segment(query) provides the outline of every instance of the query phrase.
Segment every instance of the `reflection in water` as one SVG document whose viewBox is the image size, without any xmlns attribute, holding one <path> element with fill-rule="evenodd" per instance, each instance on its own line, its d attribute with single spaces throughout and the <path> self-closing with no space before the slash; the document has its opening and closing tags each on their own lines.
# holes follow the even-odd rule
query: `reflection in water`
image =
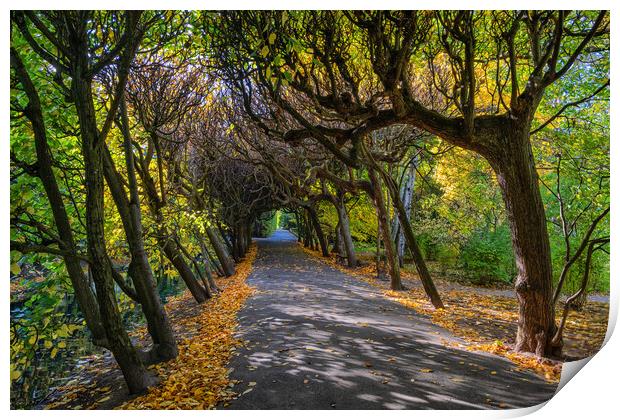
<svg viewBox="0 0 620 420">
<path fill-rule="evenodd" d="M 74 296 L 68 294 L 63 301 L 57 308 L 64 311 L 63 322 L 67 325 L 78 325 L 79 327 L 70 337 L 65 340 L 66 348 L 56 348 L 56 354 L 52 358 L 52 349 L 39 345 L 34 353 L 32 362 L 19 380 L 11 382 L 11 409 L 29 409 L 37 407 L 57 387 L 66 384 L 81 367 L 88 365 L 92 361 L 91 357 L 103 355 L 104 349 L 93 345 L 90 339 L 90 333 L 85 326 L 82 318 L 78 311 Z M 126 302 L 121 302 L 119 306 L 123 314 L 123 320 L 128 331 L 144 325 L 144 318 L 139 306 Z M 170 297 L 182 293 L 185 289 L 184 283 L 177 278 L 158 281 L 158 287 L 163 303 Z M 31 311 L 22 302 L 11 306 L 11 325 L 21 322 L 28 322 Z"/>
</svg>

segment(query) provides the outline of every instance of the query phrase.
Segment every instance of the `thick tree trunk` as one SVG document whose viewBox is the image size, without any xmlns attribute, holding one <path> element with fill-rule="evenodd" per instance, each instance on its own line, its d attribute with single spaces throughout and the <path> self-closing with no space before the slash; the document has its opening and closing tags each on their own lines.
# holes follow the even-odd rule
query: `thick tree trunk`
<svg viewBox="0 0 620 420">
<path fill-rule="evenodd" d="M 129 267 L 129 274 L 133 281 L 136 292 L 138 296 L 142 311 L 145 316 L 148 331 L 153 340 L 153 348 L 147 353 L 143 354 L 144 362 L 148 364 L 153 364 L 172 359 L 178 355 L 178 350 L 173 331 L 157 290 L 157 287 L 145 250 L 134 250 L 132 257 L 132 261 Z"/>
<path fill-rule="evenodd" d="M 123 97 L 120 108 L 121 118 L 121 129 L 124 140 L 125 159 L 127 168 L 127 178 L 130 196 L 128 201 L 122 184 L 121 177 L 117 171 L 108 150 L 105 150 L 104 159 L 105 176 L 113 198 L 121 217 L 131 256 L 131 262 L 129 266 L 129 273 L 132 279 L 138 299 L 147 322 L 147 327 L 154 344 L 152 351 L 145 355 L 147 364 L 157 363 L 177 357 L 178 351 L 174 334 L 156 287 L 156 282 L 146 253 L 143 239 L 142 218 L 129 129 L 129 124 L 125 102 Z"/>
<path fill-rule="evenodd" d="M 389 217 L 386 209 L 380 182 L 374 169 L 369 168 L 368 171 L 373 191 L 373 198 L 377 212 L 381 231 L 384 244 L 387 263 L 391 281 L 391 290 L 402 290 L 399 265 L 391 237 L 389 225 Z"/>
<path fill-rule="evenodd" d="M 37 157 L 37 175 L 41 181 L 48 199 L 58 234 L 62 241 L 60 248 L 71 253 L 77 253 L 74 237 L 61 193 L 52 168 L 52 157 L 47 142 L 47 135 L 39 95 L 21 59 L 16 51 L 11 47 L 11 64 L 28 98 L 28 105 L 25 111 L 25 115 L 31 122 L 35 143 L 35 150 Z M 80 309 L 96 344 L 106 345 L 106 335 L 100 316 L 97 301 L 77 257 L 65 256 L 63 259 Z"/>
<path fill-rule="evenodd" d="M 87 67 L 86 48 L 85 41 L 82 46 L 84 52 L 78 54 L 82 59 L 73 71 L 72 91 L 80 127 L 82 152 L 85 166 L 86 196 L 86 225 L 88 249 L 101 317 L 107 336 L 108 346 L 120 367 L 131 394 L 141 392 L 153 383 L 153 378 L 144 367 L 123 326 L 122 321 L 117 305 L 111 269 L 107 252 L 104 230 L 104 170 L 103 165 L 104 143 L 99 137 L 91 89 L 90 81 L 81 77 Z"/>
<path fill-rule="evenodd" d="M 228 253 L 228 252 L 218 235 L 212 227 L 207 227 L 206 232 L 210 242 L 214 250 L 226 277 L 233 275 L 235 273 L 235 269 L 234 262 Z"/>
<path fill-rule="evenodd" d="M 516 342 L 516 350 L 536 353 L 538 355 L 557 354 L 560 350 L 552 347 L 551 342 L 556 330 L 552 300 L 552 272 L 550 248 L 546 224 L 546 218 L 538 183 L 538 177 L 529 139 L 529 124 L 520 125 L 518 120 L 510 122 L 514 126 L 507 128 L 504 140 L 493 155 L 488 158 L 495 171 L 502 191 L 511 230 L 512 241 L 518 274 L 515 284 L 516 291 L 519 302 L 519 318 Z"/>
</svg>

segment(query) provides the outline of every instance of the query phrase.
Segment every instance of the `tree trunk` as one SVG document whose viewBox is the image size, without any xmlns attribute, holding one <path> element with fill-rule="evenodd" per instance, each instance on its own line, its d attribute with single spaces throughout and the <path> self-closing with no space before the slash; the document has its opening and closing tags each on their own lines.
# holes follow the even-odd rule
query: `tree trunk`
<svg viewBox="0 0 620 420">
<path fill-rule="evenodd" d="M 417 162 L 417 158 L 414 158 L 409 169 L 406 181 L 403 187 L 403 191 L 401 195 L 408 221 L 410 222 L 413 199 Z M 400 265 L 403 266 L 405 246 L 405 237 L 403 228 L 401 227 L 399 222 L 399 227 L 397 235 L 397 247 Z"/>
<path fill-rule="evenodd" d="M 309 231 L 308 230 L 308 226 L 307 222 L 306 211 L 302 209 L 301 220 L 302 231 L 303 241 L 303 245 L 308 248 L 311 246 L 311 236 Z"/>
<path fill-rule="evenodd" d="M 203 275 L 197 260 L 191 254 L 187 249 L 187 248 L 183 246 L 177 238 L 176 243 L 177 247 L 181 250 L 185 257 L 189 260 L 202 283 L 203 288 L 206 296 L 206 299 L 210 299 L 212 296 L 212 292 L 209 284 L 207 278 Z"/>
<path fill-rule="evenodd" d="M 215 231 L 212 227 L 207 227 L 206 230 L 207 235 L 211 243 L 222 268 L 226 277 L 232 276 L 235 272 L 235 268 L 234 263 L 224 245 Z"/>
<path fill-rule="evenodd" d="M 381 263 L 381 237 L 382 233 L 380 217 L 378 212 L 376 210 L 377 222 L 377 233 L 376 237 L 375 256 L 375 264 L 376 268 L 377 278 L 382 279 L 384 270 L 382 270 Z"/>
<path fill-rule="evenodd" d="M 245 255 L 249 246 L 248 234 L 249 230 L 250 230 L 249 225 L 247 222 L 243 222 L 241 226 L 240 235 L 242 240 L 241 255 L 240 257 L 243 258 Z"/>
<path fill-rule="evenodd" d="M 232 253 L 232 243 L 231 243 L 227 234 L 220 223 L 218 223 L 217 226 L 221 237 L 227 249 L 227 254 L 230 256 Z"/>
<path fill-rule="evenodd" d="M 499 140 L 501 145 L 493 155 L 488 158 L 495 171 L 502 191 L 511 230 L 512 241 L 518 273 L 515 286 L 519 304 L 519 319 L 515 350 L 535 353 L 541 356 L 547 354 L 557 354 L 559 350 L 550 344 L 556 330 L 552 300 L 552 271 L 550 247 L 546 224 L 546 218 L 538 183 L 538 177 L 529 139 L 529 124 L 521 125 L 517 121 L 511 121 L 512 127 L 507 128 L 503 141 Z"/>
<path fill-rule="evenodd" d="M 245 221 L 242 225 L 242 229 L 241 231 L 243 242 L 242 253 L 241 257 L 243 258 L 247 252 L 249 248 L 251 241 L 251 225 L 249 221 Z"/>
<path fill-rule="evenodd" d="M 202 235 L 196 232 L 195 235 L 199 243 L 201 250 L 207 278 L 209 286 L 213 292 L 219 292 L 220 290 L 214 280 L 212 274 L 210 259 L 210 255 L 206 244 Z"/>
<path fill-rule="evenodd" d="M 388 190 L 393 199 L 393 203 L 397 212 L 400 226 L 412 255 L 417 270 L 425 291 L 431 302 L 435 308 L 444 308 L 443 304 L 426 265 L 420 249 L 415 238 L 409 219 L 408 214 L 401 199 L 396 185 L 392 178 L 388 177 L 386 173 L 382 173 L 388 187 Z"/>
<path fill-rule="evenodd" d="M 303 242 L 303 237 L 301 223 L 299 214 L 297 210 L 295 212 L 296 227 L 297 235 L 297 241 L 301 243 Z"/>
<path fill-rule="evenodd" d="M 312 223 L 318 239 L 322 254 L 325 258 L 329 256 L 329 252 L 326 240 L 316 210 L 313 206 L 308 206 L 307 210 L 310 216 L 310 219 Z"/>
<path fill-rule="evenodd" d="M 207 293 L 197 280 L 193 272 L 177 247 L 174 240 L 170 237 L 162 226 L 157 236 L 159 245 L 165 255 L 173 265 L 187 286 L 195 300 L 199 303 L 205 302 L 208 298 Z"/>
<path fill-rule="evenodd" d="M 340 221 L 336 226 L 334 230 L 334 244 L 332 248 L 332 253 L 338 254 L 339 255 L 341 254 L 343 250 L 340 223 Z"/>
<path fill-rule="evenodd" d="M 169 233 L 166 227 L 162 210 L 163 202 L 159 198 L 156 185 L 148 170 L 148 166 L 143 168 L 139 173 L 141 176 L 144 191 L 147 198 L 150 211 L 157 227 L 158 227 L 156 235 L 158 244 L 163 253 L 166 257 L 173 265 L 197 302 L 202 304 L 207 298 L 207 294 L 196 278 L 194 274 L 176 245 L 176 239 L 173 234 Z"/>
<path fill-rule="evenodd" d="M 224 270 L 218 260 L 212 256 L 207 247 L 205 250 L 207 253 L 208 259 L 218 275 L 218 276 L 223 277 L 225 277 L 225 273 Z"/>
<path fill-rule="evenodd" d="M 368 168 L 369 177 L 372 185 L 373 193 L 373 198 L 377 212 L 385 249 L 386 258 L 391 281 L 391 290 L 402 290 L 402 287 L 398 262 L 393 243 L 391 239 L 389 224 L 389 217 L 386 209 L 380 182 L 375 170 L 371 168 Z"/>
<path fill-rule="evenodd" d="M 82 58 L 72 72 L 72 91 L 80 127 L 81 145 L 85 168 L 86 194 L 86 225 L 88 249 L 101 317 L 107 336 L 108 346 L 120 367 L 130 392 L 135 393 L 141 392 L 153 383 L 153 379 L 145 368 L 133 346 L 123 325 L 117 305 L 111 269 L 107 252 L 104 230 L 104 170 L 103 165 L 104 143 L 99 137 L 90 81 L 81 76 L 87 69 L 85 53 L 88 49 L 85 45 L 85 35 L 82 44 L 83 52 L 77 54 Z"/>
<path fill-rule="evenodd" d="M 21 59 L 15 50 L 11 47 L 11 64 L 28 98 L 28 105 L 25 111 L 26 117 L 30 120 L 34 136 L 37 161 L 37 174 L 45 190 L 50 206 L 58 234 L 62 241 L 60 248 L 71 253 L 77 253 L 74 237 L 61 193 L 52 168 L 52 157 L 47 142 L 47 135 L 39 95 Z M 96 345 L 106 345 L 106 334 L 100 316 L 97 301 L 77 257 L 65 256 L 63 258 L 80 309 Z"/>
<path fill-rule="evenodd" d="M 239 262 L 243 254 L 242 249 L 242 244 L 243 236 L 241 232 L 241 227 L 239 222 L 233 227 L 233 236 L 232 234 L 233 241 L 232 246 L 233 244 L 233 251 L 232 256 L 235 262 Z"/>
<path fill-rule="evenodd" d="M 340 236 L 342 239 L 342 244 L 347 256 L 348 267 L 357 267 L 358 263 L 356 255 L 355 249 L 351 235 L 349 219 L 343 200 L 343 194 L 339 194 L 336 198 L 335 206 L 338 214 L 340 231 Z"/>
<path fill-rule="evenodd" d="M 122 98 L 120 107 L 121 119 L 121 129 L 124 140 L 125 159 L 127 168 L 127 178 L 130 196 L 128 201 L 121 180 L 121 175 L 117 172 L 107 147 L 104 156 L 104 164 L 105 176 L 112 195 L 122 220 L 131 256 L 131 262 L 129 266 L 129 273 L 132 279 L 141 307 L 146 319 L 148 330 L 153 340 L 153 349 L 147 356 L 146 362 L 150 364 L 168 360 L 176 357 L 178 353 L 176 342 L 173 331 L 156 288 L 156 282 L 145 249 L 143 238 L 142 220 L 136 175 L 135 172 L 128 117 L 124 98 Z"/>
<path fill-rule="evenodd" d="M 237 241 L 238 245 L 237 256 L 236 256 L 239 261 L 243 258 L 245 251 L 245 237 L 246 239 L 245 230 L 245 223 L 241 222 L 238 226 L 236 234 L 237 234 Z"/>
</svg>

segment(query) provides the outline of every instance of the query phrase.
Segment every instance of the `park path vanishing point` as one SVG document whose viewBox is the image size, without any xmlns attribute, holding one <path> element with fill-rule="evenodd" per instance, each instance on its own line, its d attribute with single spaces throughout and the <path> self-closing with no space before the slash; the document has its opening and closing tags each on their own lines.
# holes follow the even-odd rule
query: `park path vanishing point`
<svg viewBox="0 0 620 420">
<path fill-rule="evenodd" d="M 258 255 L 248 282 L 258 290 L 239 313 L 239 336 L 247 345 L 238 349 L 230 364 L 232 380 L 239 380 L 234 389 L 241 395 L 226 408 L 233 409 L 484 409 L 513 408 L 536 405 L 551 398 L 557 386 L 549 383 L 532 373 L 512 370 L 515 366 L 509 360 L 493 355 L 470 352 L 446 346 L 441 341 L 462 342 L 447 331 L 431 323 L 429 319 L 382 296 L 380 291 L 307 255 L 288 231 L 278 230 L 268 239 L 258 239 Z"/>
</svg>

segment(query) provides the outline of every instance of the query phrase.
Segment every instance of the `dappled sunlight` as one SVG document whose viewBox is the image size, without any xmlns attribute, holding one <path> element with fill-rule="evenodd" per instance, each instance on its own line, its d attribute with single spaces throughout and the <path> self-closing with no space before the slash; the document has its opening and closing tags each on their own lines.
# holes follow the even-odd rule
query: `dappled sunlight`
<svg viewBox="0 0 620 420">
<path fill-rule="evenodd" d="M 497 293 L 481 291 L 471 287 L 459 288 L 456 284 L 449 285 L 439 282 L 439 289 L 445 305 L 445 309 L 434 309 L 430 303 L 417 276 L 405 272 L 404 283 L 408 290 L 402 291 L 389 290 L 389 285 L 377 280 L 374 266 L 366 266 L 353 269 L 339 265 L 333 259 L 321 257 L 318 252 L 300 247 L 304 252 L 337 270 L 352 275 L 373 287 L 379 294 L 414 310 L 419 314 L 427 316 L 434 323 L 446 329 L 464 341 L 444 340 L 443 344 L 464 348 L 471 351 L 482 351 L 506 357 L 516 364 L 515 370 L 528 369 L 536 372 L 551 382 L 559 381 L 561 370 L 561 361 L 541 359 L 533 355 L 513 352 L 510 347 L 516 334 L 518 318 L 518 304 L 515 297 L 509 297 L 510 293 Z M 595 353 L 600 347 L 604 338 L 607 324 L 608 303 L 589 302 L 585 310 L 572 315 L 572 320 L 567 323 L 567 328 L 564 335 L 565 345 L 564 353 L 567 360 L 583 358 Z M 558 320 L 562 316 L 559 309 L 556 313 Z"/>
<path fill-rule="evenodd" d="M 270 239 L 259 240 L 260 251 L 254 271 L 247 281 L 258 290 L 240 313 L 238 336 L 244 342 L 231 362 L 231 380 L 240 381 L 233 389 L 241 395 L 230 403 L 230 408 L 399 408 L 453 408 L 457 409 L 486 408 L 522 407 L 537 404 L 550 398 L 556 388 L 530 373 L 517 371 L 508 359 L 444 345 L 444 341 L 461 342 L 447 331 L 434 325 L 428 317 L 386 300 L 381 292 L 340 271 L 310 259 L 286 233 L 279 231 Z"/>
</svg>

